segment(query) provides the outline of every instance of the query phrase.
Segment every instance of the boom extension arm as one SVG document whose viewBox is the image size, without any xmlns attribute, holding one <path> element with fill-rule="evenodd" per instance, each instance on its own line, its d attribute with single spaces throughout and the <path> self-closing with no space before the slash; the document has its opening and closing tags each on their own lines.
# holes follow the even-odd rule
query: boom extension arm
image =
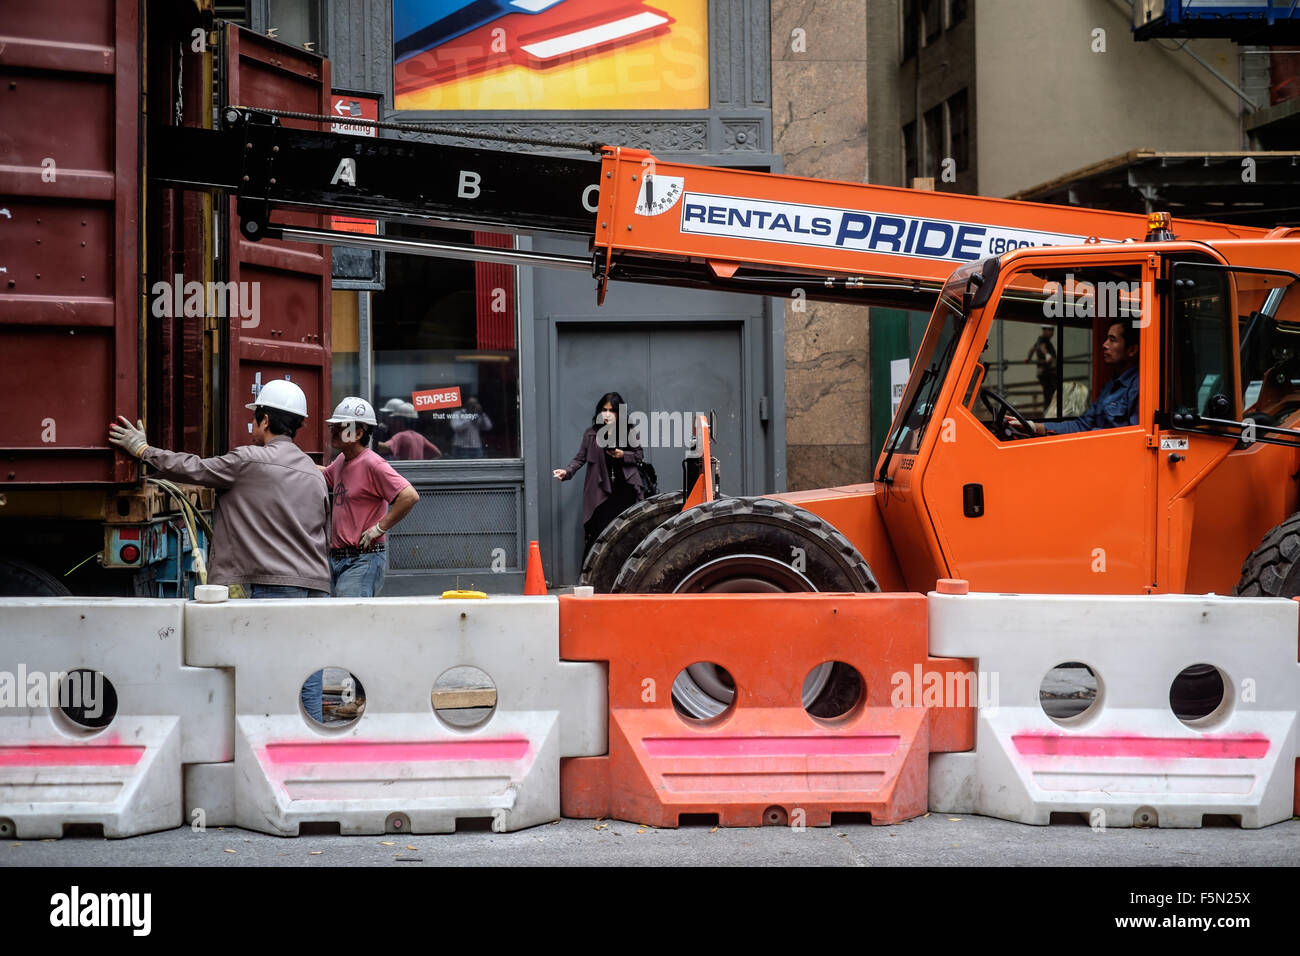
<svg viewBox="0 0 1300 956">
<path fill-rule="evenodd" d="M 150 129 L 150 177 L 169 186 L 223 190 L 236 195 L 241 231 L 248 239 L 277 238 L 449 257 L 588 270 L 596 277 L 600 302 L 609 279 L 928 310 L 945 280 L 958 265 L 1023 247 L 1141 239 L 1147 221 L 1140 215 L 662 162 L 643 150 L 604 146 L 601 161 L 319 132 L 296 118 L 282 122 L 269 112 L 227 107 L 220 130 L 159 126 Z M 271 220 L 276 211 L 422 219 L 438 225 L 506 232 L 537 230 L 586 237 L 594 252 L 590 258 L 334 232 Z M 1182 239 L 1262 237 L 1263 229 L 1181 220 L 1176 227 Z"/>
</svg>

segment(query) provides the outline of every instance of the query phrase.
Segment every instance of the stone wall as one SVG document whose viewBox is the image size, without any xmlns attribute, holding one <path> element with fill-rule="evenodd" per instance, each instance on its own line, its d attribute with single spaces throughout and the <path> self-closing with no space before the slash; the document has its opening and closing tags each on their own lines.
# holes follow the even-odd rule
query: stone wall
<svg viewBox="0 0 1300 956">
<path fill-rule="evenodd" d="M 771 0 L 773 152 L 784 157 L 784 171 L 794 175 L 865 182 L 867 167 L 867 15 L 863 0 Z M 795 303 L 785 303 L 787 480 L 789 491 L 869 480 L 868 353 L 867 310 L 861 307 L 809 302 L 798 312 Z"/>
</svg>

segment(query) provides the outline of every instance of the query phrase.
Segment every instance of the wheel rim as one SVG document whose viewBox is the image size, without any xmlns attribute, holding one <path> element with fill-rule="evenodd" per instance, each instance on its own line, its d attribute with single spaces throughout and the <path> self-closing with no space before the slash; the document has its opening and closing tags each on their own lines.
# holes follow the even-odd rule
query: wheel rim
<svg viewBox="0 0 1300 956">
<path fill-rule="evenodd" d="M 818 590 L 805 575 L 787 564 L 762 555 L 738 553 L 707 562 L 691 572 L 674 589 L 673 593 L 788 593 L 811 592 Z M 688 667 L 675 678 L 672 691 L 675 703 L 692 718 L 703 719 L 717 717 L 727 710 L 735 700 L 735 690 L 720 679 L 717 666 L 710 663 L 697 663 Z M 833 663 L 825 662 L 810 670 L 801 690 L 801 699 L 805 710 L 814 703 L 830 681 Z"/>
<path fill-rule="evenodd" d="M 750 554 L 737 554 L 715 559 L 700 566 L 687 575 L 674 589 L 673 593 L 787 593 L 810 592 L 818 590 L 805 575 L 788 564 L 762 555 Z"/>
</svg>

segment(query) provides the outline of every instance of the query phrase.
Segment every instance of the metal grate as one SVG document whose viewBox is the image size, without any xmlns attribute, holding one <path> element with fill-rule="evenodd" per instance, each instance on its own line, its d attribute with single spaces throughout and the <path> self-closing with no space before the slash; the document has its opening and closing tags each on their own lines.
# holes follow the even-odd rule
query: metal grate
<svg viewBox="0 0 1300 956">
<path fill-rule="evenodd" d="M 520 567 L 519 527 L 520 521 L 520 488 L 511 487 L 482 489 L 420 489 L 420 499 L 414 509 L 388 536 L 389 571 L 490 571 L 495 557 L 499 570 L 518 571 Z"/>
</svg>

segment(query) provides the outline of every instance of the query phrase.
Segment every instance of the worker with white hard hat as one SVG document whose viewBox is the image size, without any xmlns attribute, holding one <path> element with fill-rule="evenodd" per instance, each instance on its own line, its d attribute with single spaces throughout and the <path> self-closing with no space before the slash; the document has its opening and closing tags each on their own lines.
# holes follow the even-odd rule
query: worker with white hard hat
<svg viewBox="0 0 1300 956">
<path fill-rule="evenodd" d="M 407 515 L 418 501 L 418 492 L 369 446 L 377 422 L 373 407 L 364 398 L 348 397 L 340 401 L 329 420 L 331 444 L 341 452 L 323 471 L 333 502 L 330 554 L 333 595 L 337 597 L 374 597 L 381 591 L 387 566 L 386 534 Z"/>
<path fill-rule="evenodd" d="M 326 541 L 330 504 L 328 489 L 320 470 L 292 439 L 308 415 L 306 395 L 297 384 L 281 378 L 266 383 L 246 407 L 254 413 L 250 431 L 253 442 L 211 459 L 149 446 L 142 421 L 133 426 L 124 416 L 109 426 L 109 441 L 151 467 L 158 475 L 218 489 L 214 532 L 208 564 L 208 583 L 228 585 L 236 597 L 270 598 L 327 596 L 331 585 Z"/>
</svg>

